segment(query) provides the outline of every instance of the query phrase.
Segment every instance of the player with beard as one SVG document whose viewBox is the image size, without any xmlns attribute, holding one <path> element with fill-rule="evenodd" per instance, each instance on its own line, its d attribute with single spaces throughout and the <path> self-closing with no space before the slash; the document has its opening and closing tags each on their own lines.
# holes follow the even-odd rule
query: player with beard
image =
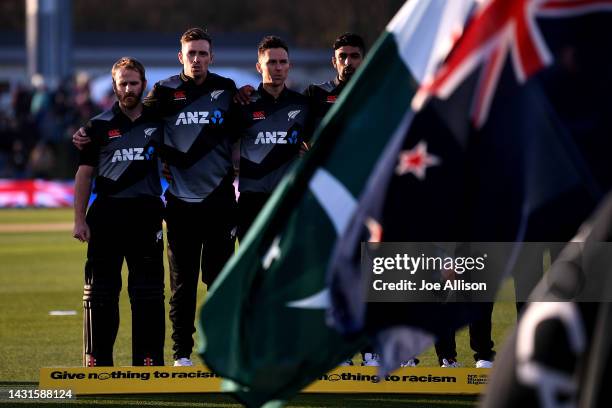
<svg viewBox="0 0 612 408">
<path fill-rule="evenodd" d="M 359 35 L 351 33 L 344 33 L 335 40 L 333 44 L 334 54 L 331 62 L 337 74 L 335 78 L 329 81 L 319 84 L 310 84 L 304 92 L 310 99 L 311 107 L 317 126 L 336 101 L 339 95 L 363 61 L 365 53 L 365 44 L 363 40 Z M 362 359 L 362 365 L 369 366 L 379 366 L 379 356 L 375 353 L 371 347 L 367 347 L 361 351 Z M 402 363 L 402 366 L 414 366 L 419 363 L 417 359 L 413 359 Z M 340 365 L 347 366 L 353 365 L 352 359 L 348 359 Z"/>
<path fill-rule="evenodd" d="M 359 35 L 351 33 L 345 33 L 338 37 L 333 43 L 334 55 L 332 58 L 332 65 L 338 74 L 334 79 L 321 84 L 311 84 L 303 93 L 310 98 L 316 123 L 318 125 L 327 112 L 336 101 L 338 96 L 344 88 L 362 62 L 365 54 L 365 44 L 363 40 Z"/>
<path fill-rule="evenodd" d="M 146 85 L 145 70 L 141 63 L 132 58 L 123 57 L 112 66 L 113 90 L 118 100 L 111 109 L 91 119 L 85 129 L 91 140 L 80 153 L 79 167 L 75 179 L 75 212 L 73 236 L 81 242 L 88 242 L 83 301 L 84 305 L 84 366 L 113 366 L 113 348 L 119 325 L 119 295 L 122 284 L 121 271 L 124 258 L 128 266 L 128 290 L 132 313 L 132 366 L 163 365 L 163 353 L 165 334 L 163 249 L 161 185 L 158 168 L 157 151 L 162 125 L 143 110 L 141 99 Z M 93 176 L 97 197 L 87 212 Z"/>
</svg>

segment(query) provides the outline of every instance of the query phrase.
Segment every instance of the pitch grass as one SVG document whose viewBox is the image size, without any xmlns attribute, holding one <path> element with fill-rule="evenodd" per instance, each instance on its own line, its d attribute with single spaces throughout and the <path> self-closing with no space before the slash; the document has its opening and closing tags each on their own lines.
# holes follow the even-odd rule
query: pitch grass
<svg viewBox="0 0 612 408">
<path fill-rule="evenodd" d="M 11 383 L 17 382 L 30 383 L 38 381 L 40 366 L 80 366 L 82 345 L 82 301 L 83 267 L 87 246 L 72 238 L 70 231 L 55 232 L 0 233 L 0 383 L 3 388 L 12 388 Z M 305 395 L 297 398 L 290 406 L 464 406 L 473 404 L 475 398 L 404 396 L 327 396 Z M 11 223 L 46 223 L 71 222 L 72 210 L 1 210 L 0 225 Z M 115 364 L 126 367 L 131 361 L 131 316 L 127 292 L 123 289 L 120 303 L 121 323 L 115 349 Z M 516 322 L 515 303 L 498 301 L 494 309 L 493 337 L 498 349 L 506 335 Z M 224 395 L 208 403 L 206 397 L 199 396 L 193 400 L 185 396 L 164 396 L 166 402 L 158 406 L 193 406 L 196 399 L 207 405 L 198 406 L 235 406 Z M 110 406 L 143 405 L 154 405 L 159 396 L 131 397 L 103 397 L 103 404 Z M 474 365 L 466 329 L 457 334 L 458 361 L 465 366 Z M 432 348 L 418 357 L 422 366 L 437 366 L 437 359 Z M 167 318 L 165 360 L 168 365 L 172 357 L 169 320 Z M 75 316 L 49 316 L 52 310 L 77 311 Z M 201 284 L 198 291 L 199 305 L 203 301 L 205 290 Z M 166 300 L 170 297 L 168 277 L 166 272 Z M 127 271 L 124 265 L 124 282 L 127 282 Z M 512 287 L 507 285 L 503 291 L 512 291 Z"/>
</svg>

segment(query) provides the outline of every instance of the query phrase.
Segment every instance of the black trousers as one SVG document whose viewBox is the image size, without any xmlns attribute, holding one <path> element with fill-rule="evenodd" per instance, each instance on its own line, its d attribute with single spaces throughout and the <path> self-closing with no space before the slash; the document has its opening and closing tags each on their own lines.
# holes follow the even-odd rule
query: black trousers
<svg viewBox="0 0 612 408">
<path fill-rule="evenodd" d="M 259 213 L 266 203 L 270 196 L 268 193 L 248 192 L 244 192 L 240 194 L 238 202 L 238 223 L 237 234 L 240 241 L 246 234 L 248 230 Z"/>
<path fill-rule="evenodd" d="M 475 302 L 470 305 L 473 309 L 473 319 L 469 326 L 470 346 L 475 353 L 474 357 L 474 361 L 483 360 L 493 361 L 495 354 L 493 350 L 494 344 L 491 337 L 492 324 L 491 322 L 493 307 L 494 304 L 490 302 Z M 447 330 L 444 334 L 439 337 L 435 345 L 435 349 L 441 365 L 443 359 L 456 359 L 457 353 L 456 354 L 455 330 Z M 451 303 L 448 307 L 452 307 Z"/>
<path fill-rule="evenodd" d="M 84 366 L 113 366 L 113 348 L 119 325 L 119 313 L 118 300 L 122 285 L 121 270 L 124 258 L 128 266 L 128 290 L 132 313 L 132 365 L 164 365 L 163 354 L 165 334 L 163 247 L 162 219 L 163 204 L 159 198 L 98 198 L 89 209 L 86 219 L 91 231 L 91 238 L 88 246 L 83 300 L 84 304 Z"/>
<path fill-rule="evenodd" d="M 517 316 L 517 320 L 520 318 L 524 309 L 527 304 L 526 300 L 536 286 L 544 276 L 544 254 L 549 251 L 551 263 L 556 260 L 566 243 L 539 243 L 531 242 L 528 247 L 523 248 L 516 262 L 518 266 L 515 266 L 513 273 L 516 302 Z"/>
<path fill-rule="evenodd" d="M 193 339 L 197 289 L 200 267 L 202 271 L 202 280 L 209 288 L 235 250 L 235 231 L 236 203 L 233 187 L 230 183 L 228 187 L 222 186 L 201 203 L 191 203 L 183 201 L 167 193 L 166 219 L 168 239 L 168 254 L 172 295 L 170 301 L 170 318 L 173 328 L 172 338 L 174 342 L 174 359 L 189 357 L 195 344 Z"/>
</svg>

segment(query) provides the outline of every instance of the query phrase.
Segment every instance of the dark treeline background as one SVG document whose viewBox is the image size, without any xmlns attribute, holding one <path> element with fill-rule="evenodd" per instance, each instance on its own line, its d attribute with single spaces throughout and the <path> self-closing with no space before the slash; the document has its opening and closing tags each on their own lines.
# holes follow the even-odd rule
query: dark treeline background
<svg viewBox="0 0 612 408">
<path fill-rule="evenodd" d="M 345 31 L 359 32 L 370 46 L 405 0 L 298 0 L 292 1 L 270 0 L 203 0 L 199 1 L 163 0 L 107 0 L 97 1 L 73 0 L 73 19 L 75 34 L 88 31 L 103 32 L 115 31 L 119 32 L 140 31 L 177 33 L 191 26 L 206 27 L 213 36 L 236 32 L 279 33 L 286 35 L 292 44 L 304 47 L 329 47 L 336 36 Z M 25 30 L 25 0 L 0 0 L 0 30 Z"/>
</svg>

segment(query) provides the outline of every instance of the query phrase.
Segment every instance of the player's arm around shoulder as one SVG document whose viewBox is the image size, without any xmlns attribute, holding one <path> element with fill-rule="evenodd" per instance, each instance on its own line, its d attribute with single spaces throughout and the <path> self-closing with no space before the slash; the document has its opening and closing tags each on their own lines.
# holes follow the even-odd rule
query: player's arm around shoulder
<svg viewBox="0 0 612 408">
<path fill-rule="evenodd" d="M 302 95 L 307 96 L 305 97 L 311 98 L 314 96 L 314 92 L 313 90 L 315 86 L 316 85 L 310 84 L 303 90 Z"/>
<path fill-rule="evenodd" d="M 75 147 L 80 151 L 85 150 L 90 147 L 91 139 L 90 135 L 92 127 L 92 119 L 88 123 L 81 127 L 73 134 L 72 138 L 72 142 Z"/>
<path fill-rule="evenodd" d="M 304 139 L 301 144 L 300 149 L 299 156 L 302 157 L 305 153 L 309 151 L 312 146 L 314 141 L 313 139 L 314 133 L 316 129 L 316 122 L 315 118 L 314 109 L 312 105 L 312 98 L 306 97 L 304 103 L 306 118 L 304 124 Z"/>
<path fill-rule="evenodd" d="M 256 89 L 247 96 L 249 102 L 245 104 L 239 101 L 235 97 L 233 100 L 230 107 L 230 114 L 232 129 L 232 133 L 234 136 L 234 141 L 238 140 L 242 138 L 246 130 L 251 124 L 252 114 L 253 110 L 258 110 L 259 104 L 257 103 L 259 94 Z"/>
<path fill-rule="evenodd" d="M 148 110 L 149 115 L 156 117 L 162 117 L 168 113 L 170 102 L 173 97 L 173 90 L 163 85 L 161 81 L 154 84 L 152 88 L 146 96 L 144 97 L 143 102 L 144 107 Z"/>
</svg>

